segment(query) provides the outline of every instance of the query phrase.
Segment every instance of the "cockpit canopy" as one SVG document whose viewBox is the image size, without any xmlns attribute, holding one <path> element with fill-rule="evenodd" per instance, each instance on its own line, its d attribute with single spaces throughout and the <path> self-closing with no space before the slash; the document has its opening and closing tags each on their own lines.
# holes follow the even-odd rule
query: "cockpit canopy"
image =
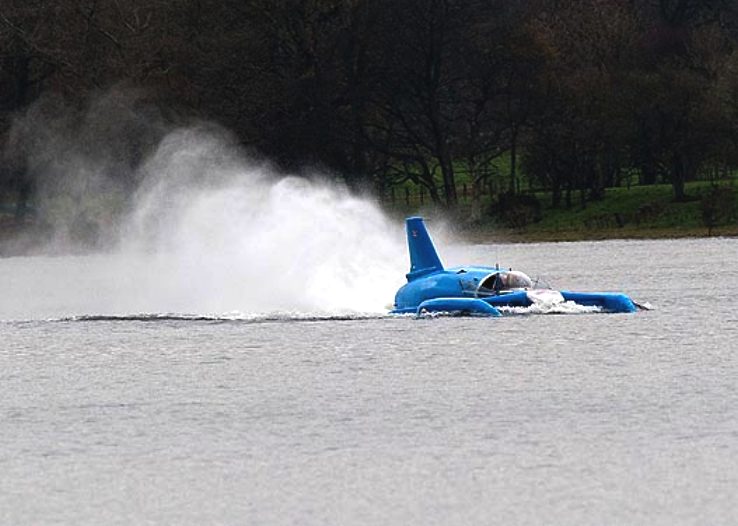
<svg viewBox="0 0 738 526">
<path fill-rule="evenodd" d="M 506 284 L 508 289 L 529 288 L 533 287 L 532 279 L 524 273 L 519 271 L 509 271 L 508 273 L 503 273 L 501 277 L 503 284 Z"/>
<path fill-rule="evenodd" d="M 479 287 L 478 292 L 481 295 L 485 295 L 494 294 L 500 291 L 518 289 L 528 289 L 533 288 L 533 281 L 523 272 L 509 270 L 511 271 L 502 271 L 491 274 L 483 280 Z"/>
</svg>

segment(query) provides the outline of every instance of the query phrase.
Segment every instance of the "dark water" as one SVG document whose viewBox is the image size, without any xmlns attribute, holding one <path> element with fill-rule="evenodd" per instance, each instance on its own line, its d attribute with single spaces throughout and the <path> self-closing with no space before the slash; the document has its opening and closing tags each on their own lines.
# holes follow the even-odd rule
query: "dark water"
<svg viewBox="0 0 738 526">
<path fill-rule="evenodd" d="M 519 315 L 498 319 L 338 317 L 229 315 L 216 319 L 179 319 L 175 316 L 111 318 L 99 298 L 88 301 L 61 285 L 71 269 L 91 262 L 81 258 L 0 260 L 0 278 L 6 293 L 0 302 L 0 356 L 0 524 L 733 524 L 738 522 L 738 322 L 734 300 L 738 284 L 738 245 L 734 239 L 703 240 L 456 247 L 448 262 L 495 262 L 500 252 L 508 263 L 565 288 L 623 290 L 656 309 L 634 315 L 575 314 Z M 49 275 L 49 265 L 68 268 Z M 49 294 L 37 292 L 41 281 Z"/>
</svg>

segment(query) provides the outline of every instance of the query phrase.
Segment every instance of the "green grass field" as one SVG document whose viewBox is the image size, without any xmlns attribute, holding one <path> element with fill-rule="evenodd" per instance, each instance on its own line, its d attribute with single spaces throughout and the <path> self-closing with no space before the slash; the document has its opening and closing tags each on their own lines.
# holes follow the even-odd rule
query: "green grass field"
<svg viewBox="0 0 738 526">
<path fill-rule="evenodd" d="M 738 209 L 738 190 L 735 179 L 713 183 L 705 181 L 687 183 L 687 194 L 694 199 L 687 202 L 674 202 L 672 185 L 637 186 L 607 189 L 604 200 L 588 202 L 583 210 L 577 203 L 571 209 L 551 208 L 551 196 L 547 193 L 535 194 L 542 206 L 542 220 L 519 228 L 511 228 L 502 221 L 486 213 L 482 221 L 476 224 L 469 224 L 470 204 L 462 200 L 458 209 L 450 219 L 458 224 L 462 233 L 475 240 L 493 240 L 542 241 L 632 238 L 693 237 L 712 235 L 738 236 L 738 219 L 735 214 Z M 702 197 L 710 192 L 715 185 L 729 189 L 726 193 L 732 200 L 732 213 L 727 217 L 722 217 L 712 229 L 708 229 L 703 216 Z M 415 195 L 409 206 L 403 201 L 389 207 L 391 214 L 398 216 L 418 213 L 432 217 L 445 214 L 426 203 L 421 207 Z M 485 195 L 485 211 L 493 210 Z"/>
</svg>

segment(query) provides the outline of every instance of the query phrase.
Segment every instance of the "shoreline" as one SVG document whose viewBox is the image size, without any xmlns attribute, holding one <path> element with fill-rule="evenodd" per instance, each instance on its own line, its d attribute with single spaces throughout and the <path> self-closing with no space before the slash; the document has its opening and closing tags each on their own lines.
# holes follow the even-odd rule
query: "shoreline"
<svg viewBox="0 0 738 526">
<path fill-rule="evenodd" d="M 729 238 L 738 237 L 738 225 L 713 228 L 709 233 L 706 227 L 694 227 L 642 228 L 592 229 L 587 231 L 577 230 L 546 230 L 474 227 L 467 228 L 461 227 L 456 231 L 466 241 L 477 244 L 494 243 L 503 243 L 507 244 L 578 242 L 621 240 L 661 240 L 694 238 Z"/>
<path fill-rule="evenodd" d="M 554 230 L 516 229 L 488 226 L 459 226 L 452 231 L 464 242 L 472 244 L 519 244 L 583 242 L 621 240 L 656 240 L 711 238 L 738 238 L 738 224 L 714 228 L 710 234 L 705 227 L 632 228 L 576 230 Z M 98 251 L 93 248 L 59 251 L 59 247 L 48 251 L 44 249 L 44 243 L 40 240 L 35 240 L 12 229 L 0 229 L 0 258 L 72 255 L 88 254 Z"/>
</svg>

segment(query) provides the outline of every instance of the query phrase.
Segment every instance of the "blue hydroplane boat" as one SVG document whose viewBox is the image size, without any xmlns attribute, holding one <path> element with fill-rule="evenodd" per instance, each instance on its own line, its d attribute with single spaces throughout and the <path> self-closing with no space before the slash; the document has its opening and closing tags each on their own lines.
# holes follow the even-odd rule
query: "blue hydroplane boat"
<svg viewBox="0 0 738 526">
<path fill-rule="evenodd" d="M 445 269 L 440 259 L 422 218 L 412 217 L 405 220 L 411 267 L 406 277 L 408 282 L 397 291 L 392 314 L 420 314 L 438 312 L 492 316 L 501 316 L 500 307 L 529 307 L 535 304 L 553 304 L 570 302 L 587 307 L 596 307 L 602 312 L 629 313 L 637 311 L 637 306 L 627 295 L 620 293 L 595 293 L 560 291 L 535 286 L 530 278 L 523 272 L 496 267 L 464 266 Z"/>
</svg>

